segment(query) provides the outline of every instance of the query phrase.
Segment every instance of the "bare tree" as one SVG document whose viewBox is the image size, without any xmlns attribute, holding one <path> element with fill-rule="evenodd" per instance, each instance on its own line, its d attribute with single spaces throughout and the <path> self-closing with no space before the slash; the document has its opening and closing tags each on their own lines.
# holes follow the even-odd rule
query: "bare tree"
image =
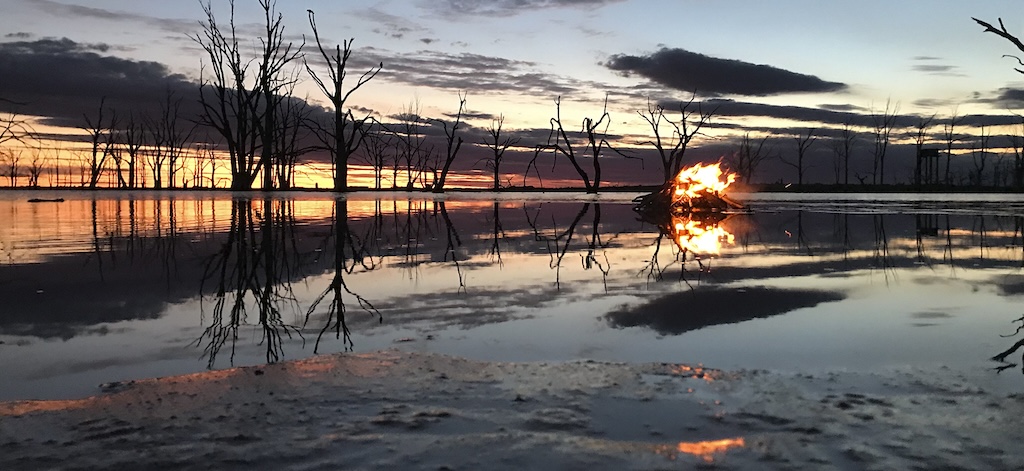
<svg viewBox="0 0 1024 471">
<path fill-rule="evenodd" d="M 852 152 L 857 136 L 850 123 L 846 122 L 840 130 L 837 138 L 832 141 L 832 146 L 833 152 L 836 158 L 836 167 L 837 171 L 836 182 L 845 185 L 849 185 L 849 178 L 850 174 L 849 165 Z M 840 181 L 840 174 L 842 178 Z"/>
<path fill-rule="evenodd" d="M 884 184 L 885 168 L 885 162 L 893 128 L 895 127 L 899 106 L 898 102 L 894 107 L 888 99 L 885 108 L 880 114 L 872 111 L 871 115 L 873 132 L 874 130 L 873 172 L 872 177 L 873 183 Z"/>
<path fill-rule="evenodd" d="M 700 129 L 709 122 L 715 110 L 703 111 L 701 102 L 696 102 L 696 110 L 693 109 L 696 93 L 695 91 L 687 102 L 679 101 L 679 121 L 673 121 L 665 116 L 665 109 L 660 105 L 653 105 L 648 97 L 648 107 L 646 112 L 637 112 L 649 125 L 654 136 L 653 140 L 643 143 L 653 146 L 658 152 L 663 169 L 663 181 L 667 182 L 675 177 L 682 169 L 684 156 L 688 146 L 694 137 L 700 133 Z M 672 128 L 672 137 L 664 138 L 661 133 L 663 122 Z"/>
<path fill-rule="evenodd" d="M 260 41 L 262 48 L 258 66 L 257 89 L 262 96 L 262 116 L 259 132 L 261 137 L 260 156 L 257 168 L 263 172 L 263 189 L 274 188 L 274 179 L 273 172 L 276 167 L 276 162 L 283 157 L 281 150 L 278 145 L 282 140 L 278 134 L 283 131 L 279 121 L 282 117 L 282 105 L 288 98 L 282 94 L 298 81 L 297 74 L 286 75 L 285 69 L 288 65 L 300 57 L 304 43 L 296 47 L 292 42 L 285 42 L 283 16 L 276 12 L 276 0 L 258 0 L 264 13 L 264 30 Z"/>
<path fill-rule="evenodd" d="M 974 167 L 974 171 L 971 179 L 973 184 L 977 186 L 984 186 L 985 170 L 990 156 L 989 149 L 989 143 L 991 136 L 987 134 L 986 126 L 981 125 L 979 134 L 976 140 L 971 145 L 972 150 L 971 154 Z"/>
<path fill-rule="evenodd" d="M 419 131 L 423 119 L 420 115 L 420 106 L 418 101 L 414 101 L 402 109 L 404 110 L 396 117 L 398 121 L 395 125 L 394 133 L 399 140 L 399 149 L 393 167 L 393 186 L 398 187 L 398 174 L 403 162 L 406 175 L 406 189 L 412 189 L 416 181 L 420 179 L 425 169 L 426 162 L 431 152 L 426 145 L 424 135 Z"/>
<path fill-rule="evenodd" d="M 260 117 L 257 112 L 261 95 L 259 91 L 247 88 L 248 70 L 252 62 L 242 58 L 234 20 L 234 0 L 229 0 L 230 14 L 227 33 L 223 32 L 216 18 L 210 0 L 201 5 L 207 18 L 202 24 L 203 32 L 191 38 L 204 49 L 209 63 L 201 65 L 199 102 L 203 110 L 200 117 L 200 123 L 216 130 L 224 142 L 230 162 L 231 188 L 237 190 L 250 190 L 260 170 L 261 161 L 257 161 L 256 155 Z"/>
<path fill-rule="evenodd" d="M 798 187 L 802 187 L 804 180 L 804 174 L 805 168 L 804 161 L 807 152 L 817 139 L 814 135 L 815 129 L 807 129 L 807 135 L 797 134 L 794 139 L 797 145 L 797 160 L 794 162 L 779 158 L 781 162 L 792 167 L 797 170 L 797 183 Z"/>
<path fill-rule="evenodd" d="M 1024 117 L 1021 117 L 1021 122 L 1015 127 L 1015 131 L 1009 134 L 1008 138 L 1010 147 L 1012 150 L 1013 161 L 1012 174 L 1012 184 L 1014 188 L 1019 190 L 1024 188 Z"/>
<path fill-rule="evenodd" d="M 22 157 L 22 152 L 20 149 L 15 151 L 11 150 L 4 151 L 0 149 L 0 164 L 3 164 L 6 168 L 0 176 L 7 176 L 9 179 L 9 187 L 16 187 L 18 179 L 20 175 L 20 164 Z"/>
<path fill-rule="evenodd" d="M 464 93 L 459 93 L 459 109 L 451 122 L 438 119 L 434 121 L 440 123 L 446 136 L 446 150 L 444 155 L 445 159 L 440 175 L 437 179 L 433 187 L 433 191 L 438 192 L 443 192 L 447 177 L 451 166 L 458 154 L 464 141 L 462 137 L 457 135 L 458 131 L 462 124 L 461 120 L 465 109 L 467 95 Z"/>
<path fill-rule="evenodd" d="M 183 167 L 181 160 L 184 156 L 196 128 L 195 126 L 185 126 L 180 116 L 182 97 L 176 97 L 174 92 L 168 89 L 160 105 L 159 118 L 149 121 L 148 125 L 152 139 L 150 166 L 154 180 L 154 188 L 163 188 L 164 165 L 166 164 L 167 188 L 175 188 L 177 174 Z"/>
<path fill-rule="evenodd" d="M 928 136 L 928 131 L 932 125 L 936 115 L 934 114 L 927 117 L 919 117 L 915 127 L 915 147 L 916 151 L 914 184 L 919 187 L 922 183 L 922 163 L 923 155 L 922 151 Z"/>
<path fill-rule="evenodd" d="M 527 167 L 527 173 L 531 165 L 535 166 L 537 157 L 541 151 L 552 151 L 555 155 L 555 164 L 558 160 L 558 155 L 567 158 L 583 182 L 587 193 L 596 193 L 600 188 L 602 173 L 600 158 L 606 148 L 626 157 L 613 148 L 606 139 L 607 131 L 611 119 L 607 109 L 608 99 L 606 95 L 602 112 L 597 120 L 586 116 L 582 122 L 582 128 L 579 134 L 582 145 L 569 137 L 562 122 L 560 108 L 560 96 L 555 99 L 556 109 L 556 116 L 550 119 L 551 129 L 547 143 L 537 147 L 538 151 Z M 581 159 L 588 155 L 592 163 L 592 175 L 581 167 Z"/>
<path fill-rule="evenodd" d="M 346 109 L 346 102 L 353 93 L 373 78 L 383 68 L 383 63 L 363 73 L 349 89 L 345 90 L 348 62 L 352 53 L 352 46 L 354 39 L 343 41 L 343 45 L 336 45 L 332 54 L 327 53 L 320 38 L 312 10 L 307 10 L 310 23 L 319 52 L 328 66 L 327 82 L 320 78 L 306 61 L 306 70 L 330 101 L 333 108 L 333 122 L 317 135 L 330 152 L 335 190 L 342 191 L 347 190 L 347 169 L 349 159 L 362 144 L 366 136 L 366 126 L 369 115 L 359 119 L 355 118 L 350 108 Z"/>
<path fill-rule="evenodd" d="M 11 112 L 0 118 L 0 146 L 11 141 L 23 142 L 24 137 L 31 134 L 31 130 L 28 121 L 18 116 L 17 113 Z M 0 102 L 13 103 L 11 101 L 0 98 Z"/>
<path fill-rule="evenodd" d="M 87 114 L 83 114 L 86 125 L 81 128 L 89 134 L 91 146 L 91 157 L 88 163 L 88 185 L 91 189 L 96 187 L 106 167 L 106 161 L 111 155 L 116 144 L 114 131 L 117 126 L 117 117 L 115 112 L 108 122 L 104 121 L 105 97 L 101 97 L 97 115 L 95 119 Z"/>
<path fill-rule="evenodd" d="M 127 188 L 136 188 L 139 163 L 142 162 L 142 150 L 146 143 L 146 127 L 143 120 L 137 120 L 133 114 L 130 113 L 124 129 L 123 138 L 124 151 L 127 155 L 128 175 Z"/>
<path fill-rule="evenodd" d="M 998 18 L 999 25 L 998 29 L 989 23 L 972 17 L 973 20 L 985 28 L 984 32 L 990 32 L 1004 38 L 1012 43 L 1020 51 L 1024 52 L 1024 43 L 1014 35 L 1008 32 L 1001 18 Z M 1007 54 L 1002 57 L 1010 57 L 1015 59 L 1024 67 L 1024 62 L 1017 56 Z M 1024 71 L 1020 68 L 1014 68 L 1018 72 L 1024 75 Z"/>
<path fill-rule="evenodd" d="M 739 180 L 751 185 L 754 174 L 761 164 L 773 156 L 770 146 L 765 147 L 770 135 L 765 135 L 761 140 L 757 141 L 752 140 L 749 133 L 746 133 L 739 144 L 739 148 L 735 151 L 727 158 L 727 162 L 732 169 L 739 175 Z"/>
<path fill-rule="evenodd" d="M 946 146 L 946 162 L 944 174 L 944 183 L 949 186 L 952 182 L 951 177 L 951 159 L 954 143 L 960 141 L 955 131 L 956 126 L 964 121 L 964 117 L 958 116 L 958 109 L 954 107 L 948 120 L 943 125 L 943 135 Z"/>
<path fill-rule="evenodd" d="M 505 152 L 511 147 L 515 146 L 521 138 L 508 136 L 502 137 L 502 129 L 505 116 L 501 115 L 498 118 L 493 120 L 488 130 L 489 138 L 483 144 L 487 146 L 492 152 L 492 157 L 485 162 L 486 167 L 492 171 L 493 177 L 493 189 L 498 190 L 500 187 L 500 168 Z M 495 216 L 497 219 L 497 211 L 495 208 Z"/>
</svg>

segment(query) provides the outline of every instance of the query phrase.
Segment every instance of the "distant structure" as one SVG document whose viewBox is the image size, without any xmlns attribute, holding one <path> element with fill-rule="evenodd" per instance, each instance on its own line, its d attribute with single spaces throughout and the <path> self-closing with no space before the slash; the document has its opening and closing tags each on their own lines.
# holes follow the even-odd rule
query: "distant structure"
<svg viewBox="0 0 1024 471">
<path fill-rule="evenodd" d="M 918 151 L 918 159 L 923 162 L 921 170 L 923 173 L 922 183 L 926 185 L 938 183 L 938 168 L 939 148 L 920 148 Z"/>
</svg>

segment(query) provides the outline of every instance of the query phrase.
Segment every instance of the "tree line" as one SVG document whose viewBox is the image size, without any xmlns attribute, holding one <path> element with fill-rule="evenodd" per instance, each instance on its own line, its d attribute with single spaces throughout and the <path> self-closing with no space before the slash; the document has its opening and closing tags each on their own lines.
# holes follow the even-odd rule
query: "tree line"
<svg viewBox="0 0 1024 471">
<path fill-rule="evenodd" d="M 186 97 L 169 88 L 152 112 L 112 110 L 102 96 L 94 113 L 84 113 L 80 127 L 87 141 L 84 149 L 61 149 L 60 141 L 46 149 L 26 118 L 12 112 L 0 119 L 0 172 L 10 186 L 41 187 L 44 174 L 49 186 L 144 188 L 227 187 L 234 190 L 295 188 L 297 167 L 306 155 L 317 151 L 328 156 L 330 182 L 335 191 L 349 190 L 349 167 L 356 164 L 373 170 L 373 188 L 425 189 L 443 192 L 455 161 L 465 161 L 465 148 L 473 145 L 487 154 L 476 164 L 486 172 L 494 189 L 517 186 L 512 178 L 520 175 L 525 188 L 532 170 L 542 185 L 539 162 L 566 163 L 587 192 L 598 192 L 607 181 L 601 162 L 609 158 L 644 160 L 644 156 L 657 158 L 659 181 L 668 182 L 688 163 L 687 154 L 698 138 L 712 138 L 706 133 L 717 110 L 698 100 L 696 91 L 669 110 L 648 98 L 647 109 L 636 111 L 650 130 L 647 138 L 628 143 L 611 136 L 607 96 L 598 117 L 584 117 L 578 128 L 562 120 L 562 97 L 556 97 L 546 141 L 526 144 L 528 133 L 504 130 L 504 116 L 498 115 L 487 129 L 475 129 L 466 123 L 467 93 L 458 93 L 458 110 L 443 119 L 424 119 L 415 101 L 386 122 L 351 104 L 350 97 L 385 68 L 383 62 L 353 73 L 353 39 L 332 45 L 322 40 L 313 10 L 307 11 L 313 45 L 289 40 L 274 0 L 258 0 L 263 20 L 255 51 L 246 51 L 236 29 L 234 0 L 230 0 L 227 22 L 219 20 L 210 0 L 200 4 L 205 15 L 199 32 L 189 36 L 203 51 L 196 97 Z M 757 135 L 745 131 L 721 160 L 748 185 L 766 165 L 791 169 L 793 182 L 800 188 L 816 166 L 829 165 L 836 186 L 888 184 L 1002 186 L 1024 189 L 1024 119 L 998 142 L 984 125 L 966 134 L 956 110 L 947 118 L 899 115 L 899 105 L 887 101 L 883 110 L 871 112 L 863 121 L 825 129 L 809 128 Z M 914 166 L 910 174 L 886 176 L 894 142 L 913 147 Z M 294 94 L 304 77 L 313 81 L 328 103 L 323 109 Z M 521 175 L 501 172 L 510 148 L 530 157 Z M 987 30 L 1021 45 L 1012 34 L 976 19 Z M 198 101 L 198 115 L 183 116 L 184 100 Z M 850 165 L 857 153 L 870 169 Z M 443 131 L 443 136 L 428 137 L 427 128 Z M 828 142 L 830 149 L 822 149 L 819 140 Z"/>
</svg>

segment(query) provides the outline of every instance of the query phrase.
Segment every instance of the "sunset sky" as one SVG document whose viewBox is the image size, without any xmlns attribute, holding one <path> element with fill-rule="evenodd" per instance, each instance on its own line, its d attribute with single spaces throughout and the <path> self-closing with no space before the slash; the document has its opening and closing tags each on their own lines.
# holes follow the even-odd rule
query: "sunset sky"
<svg viewBox="0 0 1024 471">
<path fill-rule="evenodd" d="M 442 118 L 458 109 L 458 92 L 466 92 L 471 125 L 485 129 L 495 115 L 506 115 L 505 127 L 543 138 L 554 111 L 554 97 L 561 95 L 563 118 L 575 128 L 584 116 L 597 117 L 607 94 L 612 121 L 609 131 L 627 145 L 642 147 L 648 128 L 638 114 L 649 101 L 670 106 L 693 93 L 716 111 L 698 159 L 724 155 L 742 133 L 772 133 L 779 138 L 778 151 L 784 155 L 799 130 L 833 128 L 893 104 L 908 124 L 920 116 L 975 115 L 963 125 L 1013 123 L 1012 112 L 1024 108 L 1024 76 L 1012 70 L 1017 61 L 1000 56 L 1017 52 L 1008 41 L 983 31 L 970 17 L 996 23 L 1000 16 L 1011 33 L 1024 34 L 1024 13 L 1014 1 L 965 2 L 952 0 L 831 2 L 805 1 L 476 0 L 310 1 L 278 1 L 290 38 L 315 54 L 306 10 L 314 10 L 323 41 L 331 45 L 352 37 L 356 41 L 351 72 L 357 74 L 382 61 L 383 72 L 353 96 L 352 103 L 383 118 L 418 106 L 422 116 Z M 76 127 L 103 95 L 116 107 L 157 100 L 167 78 L 183 84 L 197 80 L 203 52 L 190 37 L 201 31 L 202 6 L 194 1 L 110 0 L 5 0 L 0 17 L 0 96 L 23 104 L 0 103 L 0 110 L 42 116 L 48 124 Z M 236 20 L 243 34 L 259 29 L 262 14 L 257 0 L 236 0 Z M 656 180 L 656 162 L 646 162 L 645 171 L 628 164 L 618 171 L 638 174 L 620 179 L 626 183 Z M 295 93 L 314 102 L 326 103 L 312 81 L 306 78 Z M 227 21 L 227 0 L 213 2 L 219 20 Z M 763 179 L 793 177 L 780 167 Z M 817 179 L 825 181 L 831 164 L 820 164 Z M 905 163 L 893 166 L 892 174 L 905 179 Z"/>
</svg>

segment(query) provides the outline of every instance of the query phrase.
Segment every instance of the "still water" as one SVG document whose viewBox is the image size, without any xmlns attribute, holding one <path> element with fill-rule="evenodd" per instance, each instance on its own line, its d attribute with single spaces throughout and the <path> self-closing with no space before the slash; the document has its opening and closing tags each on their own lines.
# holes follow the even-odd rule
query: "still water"
<svg viewBox="0 0 1024 471">
<path fill-rule="evenodd" d="M 0 400 L 78 397 L 98 393 L 103 383 L 302 358 L 319 353 L 372 351 L 393 348 L 501 361 L 553 361 L 583 358 L 614 361 L 699 363 L 716 368 L 817 372 L 911 368 L 951 375 L 959 371 L 986 371 L 987 387 L 1017 391 L 1024 383 L 1019 350 L 1000 362 L 990 359 L 1024 338 L 1015 332 L 1024 311 L 1024 197 L 1013 195 L 733 195 L 747 204 L 748 212 L 700 220 L 665 217 L 641 220 L 629 204 L 634 194 L 466 194 L 452 195 L 361 193 L 338 198 L 328 194 L 44 192 L 0 191 Z M 64 202 L 27 202 L 31 198 L 59 198 Z"/>
</svg>

